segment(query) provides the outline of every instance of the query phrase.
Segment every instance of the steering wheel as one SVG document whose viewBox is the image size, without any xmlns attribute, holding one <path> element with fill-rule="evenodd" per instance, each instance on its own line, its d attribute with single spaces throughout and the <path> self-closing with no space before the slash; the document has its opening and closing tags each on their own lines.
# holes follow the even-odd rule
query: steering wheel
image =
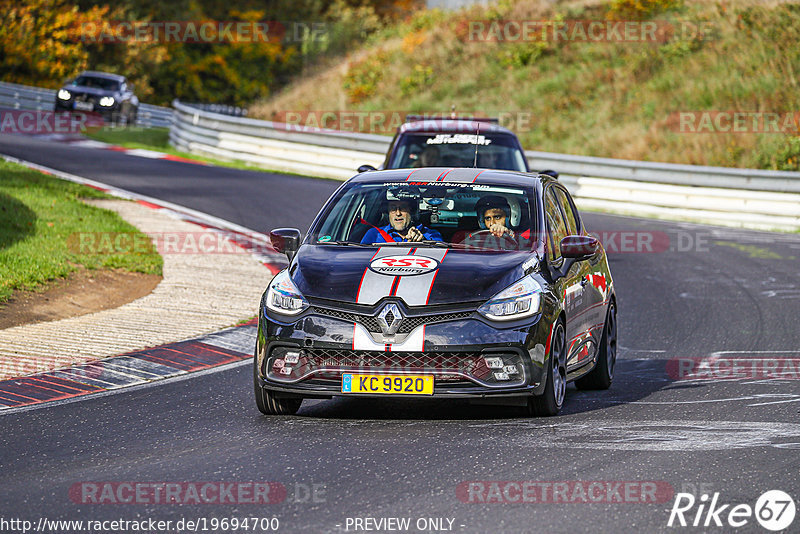
<svg viewBox="0 0 800 534">
<path fill-rule="evenodd" d="M 499 238 L 493 235 L 490 229 L 485 229 L 473 233 L 464 239 L 463 243 L 469 246 L 474 246 L 483 242 L 488 241 L 489 237 L 499 240 L 497 244 L 501 245 L 503 249 L 512 249 L 517 248 L 519 244 L 517 239 L 506 233 Z"/>
</svg>

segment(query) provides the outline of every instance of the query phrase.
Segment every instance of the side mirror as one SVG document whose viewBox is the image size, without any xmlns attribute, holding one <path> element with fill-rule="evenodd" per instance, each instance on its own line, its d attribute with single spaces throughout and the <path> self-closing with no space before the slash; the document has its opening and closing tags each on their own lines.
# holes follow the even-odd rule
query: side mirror
<svg viewBox="0 0 800 534">
<path fill-rule="evenodd" d="M 358 167 L 357 171 L 360 173 L 372 171 L 376 171 L 377 170 L 374 166 L 367 164 Z"/>
<path fill-rule="evenodd" d="M 276 251 L 280 253 L 285 253 L 289 259 L 291 261 L 297 250 L 298 250 L 301 238 L 301 234 L 299 230 L 294 228 L 281 228 L 270 231 L 269 235 L 271 244 Z"/>
<path fill-rule="evenodd" d="M 585 259 L 596 254 L 599 248 L 599 240 L 590 236 L 574 235 L 564 237 L 561 241 L 560 246 L 561 255 L 566 258 Z"/>
<path fill-rule="evenodd" d="M 550 176 L 556 179 L 558 179 L 559 175 L 560 174 L 556 171 L 548 169 L 540 171 L 539 170 L 539 174 L 542 174 Z"/>
</svg>

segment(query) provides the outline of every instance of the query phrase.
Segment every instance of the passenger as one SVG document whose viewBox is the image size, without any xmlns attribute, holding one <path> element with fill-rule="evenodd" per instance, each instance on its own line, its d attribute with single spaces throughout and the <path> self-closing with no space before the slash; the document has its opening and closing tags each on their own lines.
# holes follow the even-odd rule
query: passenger
<svg viewBox="0 0 800 534">
<path fill-rule="evenodd" d="M 361 243 L 402 242 L 418 242 L 426 240 L 442 241 L 442 235 L 436 230 L 427 228 L 421 224 L 417 224 L 418 201 L 414 199 L 401 199 L 399 200 L 389 200 L 387 207 L 389 219 L 389 224 L 381 228 L 375 227 L 370 228 L 362 239 Z"/>
<path fill-rule="evenodd" d="M 496 195 L 490 195 L 481 198 L 476 204 L 475 209 L 478 219 L 478 224 L 482 230 L 489 230 L 494 237 L 500 237 L 507 235 L 512 238 L 516 239 L 516 235 L 514 231 L 509 228 L 511 217 L 511 209 L 509 203 L 504 197 Z"/>
<path fill-rule="evenodd" d="M 437 166 L 439 161 L 439 150 L 437 146 L 429 145 L 421 152 L 416 162 L 411 167 L 430 167 Z"/>
</svg>

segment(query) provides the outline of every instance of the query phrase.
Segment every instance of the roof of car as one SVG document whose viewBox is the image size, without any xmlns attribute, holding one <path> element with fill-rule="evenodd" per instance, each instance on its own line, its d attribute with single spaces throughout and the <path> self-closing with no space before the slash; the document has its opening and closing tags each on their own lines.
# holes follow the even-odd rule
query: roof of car
<svg viewBox="0 0 800 534">
<path fill-rule="evenodd" d="M 429 119 L 413 120 L 400 125 L 397 132 L 402 133 L 422 132 L 431 133 L 475 133 L 479 131 L 482 133 L 497 133 L 511 135 L 515 135 L 514 133 L 496 123 L 480 120 L 475 120 L 460 118 L 427 118 Z"/>
<path fill-rule="evenodd" d="M 85 71 L 80 74 L 82 76 L 89 76 L 101 78 L 105 78 L 114 80 L 119 81 L 124 81 L 125 77 L 121 75 L 110 73 L 103 72 L 99 71 Z"/>
<path fill-rule="evenodd" d="M 471 168 L 425 167 L 414 169 L 393 169 L 360 173 L 349 180 L 350 182 L 365 183 L 402 182 L 421 182 L 432 183 L 436 182 L 449 183 L 469 183 L 519 186 L 542 185 L 551 181 L 558 181 L 549 176 L 523 172 L 493 169 Z"/>
</svg>

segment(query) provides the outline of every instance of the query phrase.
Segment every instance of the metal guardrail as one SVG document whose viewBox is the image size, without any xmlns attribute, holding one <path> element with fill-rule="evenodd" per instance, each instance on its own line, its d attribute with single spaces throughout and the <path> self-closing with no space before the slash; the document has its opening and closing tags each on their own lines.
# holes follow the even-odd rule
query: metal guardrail
<svg viewBox="0 0 800 534">
<path fill-rule="evenodd" d="M 55 90 L 27 86 L 4 82 L 0 82 L 0 108 L 26 110 L 53 111 L 55 102 L 56 94 Z M 169 108 L 145 104 L 140 104 L 137 117 L 137 126 L 146 127 L 170 127 L 173 111 Z"/>
<path fill-rule="evenodd" d="M 791 172 L 684 165 L 611 159 L 528 151 L 526 155 L 532 169 L 554 169 L 560 173 L 560 179 L 572 192 L 580 208 L 647 217 L 693 221 L 720 225 L 770 230 L 800 231 L 800 172 Z M 383 160 L 391 139 L 385 136 L 337 131 L 304 131 L 299 127 L 275 122 L 228 116 L 203 110 L 177 101 L 172 102 L 175 113 L 170 132 L 170 143 L 181 150 L 228 160 L 241 161 L 269 169 L 345 180 L 354 175 L 358 166 L 366 163 L 377 167 Z"/>
</svg>

